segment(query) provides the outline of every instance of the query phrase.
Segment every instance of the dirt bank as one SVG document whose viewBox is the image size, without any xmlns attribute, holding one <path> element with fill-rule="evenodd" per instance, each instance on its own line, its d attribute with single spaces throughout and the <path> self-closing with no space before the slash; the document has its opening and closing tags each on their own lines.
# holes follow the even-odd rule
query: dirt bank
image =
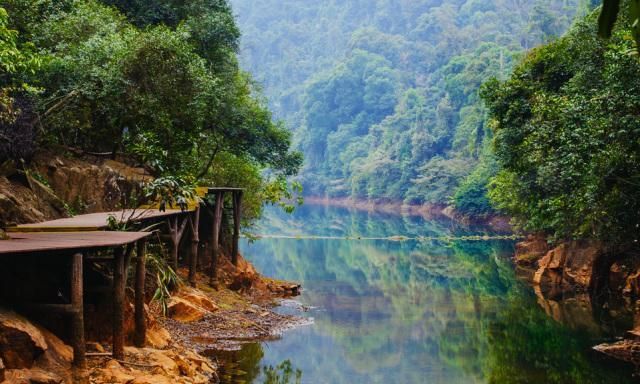
<svg viewBox="0 0 640 384">
<path fill-rule="evenodd" d="M 30 163 L 17 168 L 10 162 L 0 164 L 0 227 L 17 224 L 37 222 L 65 217 L 75 214 L 116 210 L 124 204 L 135 188 L 139 187 L 140 183 L 152 179 L 144 168 L 131 166 L 123 162 L 90 155 L 76 155 L 71 152 L 62 150 L 54 152 L 42 150 L 36 153 Z"/>
</svg>

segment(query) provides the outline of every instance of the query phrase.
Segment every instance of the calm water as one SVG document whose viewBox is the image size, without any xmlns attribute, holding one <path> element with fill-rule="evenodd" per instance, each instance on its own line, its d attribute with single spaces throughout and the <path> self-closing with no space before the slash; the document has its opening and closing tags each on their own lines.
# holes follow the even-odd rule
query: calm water
<svg viewBox="0 0 640 384">
<path fill-rule="evenodd" d="M 302 296 L 296 299 L 308 309 L 300 315 L 313 318 L 314 324 L 286 332 L 281 340 L 260 344 L 249 344 L 240 351 L 226 356 L 225 383 L 295 383 L 297 378 L 305 383 L 631 383 L 631 369 L 589 352 L 592 345 L 621 333 L 628 324 L 628 319 L 593 313 L 588 299 L 578 297 L 560 301 L 541 300 L 530 287 L 517 279 L 510 258 L 513 252 L 513 241 L 451 241 L 441 240 L 396 242 L 375 240 L 262 239 L 252 244 L 245 242 L 242 247 L 243 254 L 265 275 L 302 282 L 304 289 Z M 385 215 L 306 205 L 290 216 L 272 210 L 254 232 L 259 234 L 345 236 L 450 236 L 484 233 L 481 229 L 461 229 L 449 222 L 426 221 L 422 218 Z M 284 306 L 283 311 L 297 311 Z"/>
</svg>

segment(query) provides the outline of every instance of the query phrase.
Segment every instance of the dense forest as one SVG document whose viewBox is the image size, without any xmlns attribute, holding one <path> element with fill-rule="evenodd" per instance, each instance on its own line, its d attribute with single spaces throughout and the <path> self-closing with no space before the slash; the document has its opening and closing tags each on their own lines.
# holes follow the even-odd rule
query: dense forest
<svg viewBox="0 0 640 384">
<path fill-rule="evenodd" d="M 487 180 L 497 172 L 495 161 L 487 149 L 492 133 L 488 127 L 486 110 L 478 92 L 481 84 L 489 78 L 506 79 L 523 52 L 562 35 L 577 15 L 584 15 L 596 4 L 586 1 L 569 0 L 561 1 L 463 0 L 448 2 L 434 0 L 412 1 L 381 0 L 372 2 L 292 1 L 287 2 L 232 0 L 243 33 L 241 55 L 244 66 L 262 83 L 276 116 L 285 120 L 294 132 L 295 143 L 307 158 L 301 177 L 307 195 L 391 200 L 417 204 L 448 204 L 454 201 L 458 209 L 473 214 L 484 214 L 490 209 L 486 194 Z"/>
<path fill-rule="evenodd" d="M 551 43 L 533 50 L 521 61 L 507 81 L 490 80 L 483 87 L 481 93 L 487 104 L 495 137 L 493 148 L 500 170 L 492 182 L 489 194 L 495 204 L 518 219 L 526 229 L 554 234 L 556 238 L 596 238 L 611 246 L 618 246 L 623 250 L 637 246 L 640 205 L 638 187 L 640 180 L 640 122 L 639 118 L 640 64 L 631 26 L 637 28 L 639 15 L 624 11 L 609 40 L 598 38 L 598 11 L 576 23 L 566 35 Z M 633 2 L 623 2 L 624 9 Z"/>
<path fill-rule="evenodd" d="M 247 219 L 259 214 L 262 201 L 278 202 L 281 197 L 292 197 L 286 177 L 296 173 L 302 161 L 301 153 L 290 151 L 290 132 L 275 122 L 248 74 L 239 68 L 237 57 L 240 33 L 229 5 L 225 0 L 178 1 L 44 0 L 40 1 L 2 0 L 0 7 L 0 163 L 11 162 L 26 168 L 34 151 L 41 147 L 61 152 L 75 150 L 124 156 L 144 165 L 157 178 L 150 193 L 175 200 L 197 183 L 249 187 Z"/>
</svg>

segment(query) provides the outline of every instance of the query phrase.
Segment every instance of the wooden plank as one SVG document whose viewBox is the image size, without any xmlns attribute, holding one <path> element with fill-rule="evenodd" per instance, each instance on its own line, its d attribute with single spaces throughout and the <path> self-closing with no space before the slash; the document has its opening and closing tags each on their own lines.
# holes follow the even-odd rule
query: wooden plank
<svg viewBox="0 0 640 384">
<path fill-rule="evenodd" d="M 36 232 L 32 233 L 8 233 L 12 240 L 0 240 L 0 255 L 11 255 L 29 253 L 75 250 L 91 250 L 123 246 L 137 241 L 150 235 L 151 234 L 147 232 Z"/>
<path fill-rule="evenodd" d="M 37 232 L 48 231 L 53 232 L 76 231 L 80 230 L 85 231 L 93 231 L 97 230 L 108 229 L 108 220 L 111 215 L 120 223 L 128 221 L 138 223 L 175 216 L 182 215 L 188 213 L 189 211 L 184 212 L 178 209 L 172 209 L 162 212 L 156 209 L 140 209 L 138 210 L 130 210 L 106 212 L 78 215 L 73 217 L 47 221 L 39 223 L 18 225 L 18 226 L 6 228 L 7 232 Z"/>
</svg>

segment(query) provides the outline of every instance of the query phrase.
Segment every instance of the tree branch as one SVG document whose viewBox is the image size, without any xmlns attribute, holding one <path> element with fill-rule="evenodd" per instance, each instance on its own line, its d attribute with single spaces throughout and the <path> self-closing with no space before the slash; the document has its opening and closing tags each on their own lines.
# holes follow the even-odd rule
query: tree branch
<svg viewBox="0 0 640 384">
<path fill-rule="evenodd" d="M 209 158 L 206 165 L 196 177 L 196 179 L 200 179 L 205 176 L 207 172 L 212 165 L 218 152 L 219 152 L 220 146 L 221 145 L 217 144 L 216 145 Z"/>
</svg>

